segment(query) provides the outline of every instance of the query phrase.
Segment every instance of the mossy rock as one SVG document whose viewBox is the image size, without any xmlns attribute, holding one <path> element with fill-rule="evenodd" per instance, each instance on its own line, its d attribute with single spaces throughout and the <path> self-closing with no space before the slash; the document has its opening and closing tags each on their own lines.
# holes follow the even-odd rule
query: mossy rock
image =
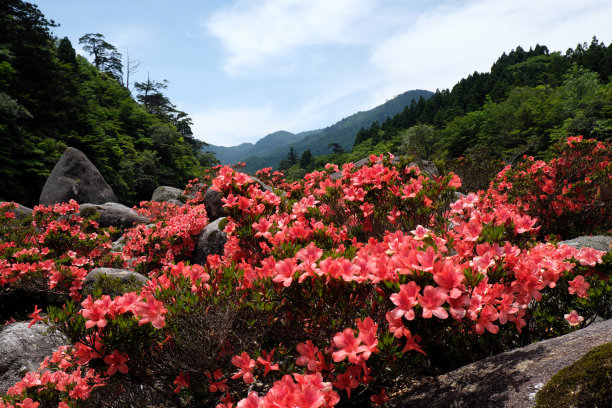
<svg viewBox="0 0 612 408">
<path fill-rule="evenodd" d="M 595 348 L 573 364 L 563 369 L 553 376 L 549 382 L 536 394 L 536 408 L 567 408 L 571 407 L 582 408 L 602 408 L 612 406 L 612 342 Z"/>
</svg>

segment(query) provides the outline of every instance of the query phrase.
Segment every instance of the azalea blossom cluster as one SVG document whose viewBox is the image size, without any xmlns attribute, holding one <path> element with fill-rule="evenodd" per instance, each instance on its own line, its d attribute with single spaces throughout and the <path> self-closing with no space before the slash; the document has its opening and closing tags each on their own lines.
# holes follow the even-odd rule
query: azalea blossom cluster
<svg viewBox="0 0 612 408">
<path fill-rule="evenodd" d="M 515 167 L 506 166 L 495 178 L 491 188 L 507 195 L 509 201 L 520 205 L 523 210 L 532 216 L 537 217 L 546 234 L 553 232 L 557 234 L 578 234 L 596 229 L 606 232 L 612 228 L 612 146 L 610 142 L 585 139 L 581 136 L 571 136 L 556 145 L 556 157 L 548 162 L 524 156 L 524 161 Z"/>
<path fill-rule="evenodd" d="M 77 344 L 75 347 L 67 346 L 62 346 L 48 357 L 41 363 L 38 371 L 28 373 L 18 382 L 8 389 L 7 393 L 0 401 L 0 408 L 35 408 L 40 406 L 40 402 L 36 401 L 32 398 L 42 394 L 52 395 L 52 401 L 46 402 L 56 404 L 58 408 L 71 408 L 74 403 L 88 399 L 94 389 L 105 386 L 106 376 L 99 373 L 93 369 L 84 367 L 85 363 L 78 359 Z"/>
<path fill-rule="evenodd" d="M 164 265 L 188 259 L 191 255 L 195 247 L 199 235 L 208 222 L 204 205 L 188 206 L 179 206 L 175 204 L 152 202 L 144 202 L 138 212 L 143 215 L 149 216 L 154 223 L 146 225 L 141 224 L 129 230 L 125 235 L 125 244 L 121 255 L 125 266 L 144 274 L 157 270 Z"/>
<path fill-rule="evenodd" d="M 330 177 L 339 167 L 329 164 L 325 171 L 309 173 L 301 182 L 287 183 L 268 170 L 258 173 L 261 179 L 272 183 L 276 189 L 267 189 L 248 175 L 227 166 L 219 167 L 209 186 L 194 181 L 189 189 L 200 189 L 186 207 L 144 202 L 140 209 L 154 224 L 127 230 L 122 259 L 151 279 L 140 291 L 116 296 L 88 297 L 75 306 L 51 312 L 48 321 L 71 330 L 76 345 L 63 351 L 71 367 L 96 367 L 100 380 L 88 379 L 91 388 L 103 384 L 102 378 L 132 374 L 138 368 L 166 383 L 165 391 L 171 396 L 206 399 L 220 408 L 241 407 L 332 407 L 362 387 L 376 404 L 388 400 L 382 377 L 395 374 L 408 362 L 425 361 L 445 334 L 495 335 L 507 324 L 518 333 L 526 329 L 530 310 L 546 292 L 562 286 L 567 294 L 586 299 L 590 288 L 590 272 L 602 262 L 603 252 L 587 248 L 579 249 L 534 240 L 541 228 L 536 217 L 525 211 L 525 203 L 509 200 L 510 184 L 493 185 L 488 191 L 457 197 L 454 192 L 462 183 L 456 175 L 430 176 L 391 157 L 372 156 L 366 166 L 344 165 L 339 179 Z M 190 264 L 196 238 L 208 221 L 201 199 L 208 187 L 220 193 L 227 218 L 222 226 L 228 237 L 223 255 L 209 256 L 205 265 Z M 205 366 L 195 364 L 197 352 L 190 343 L 204 342 L 179 331 L 187 325 L 206 331 L 212 355 Z M 9 403 L 36 404 L 36 387 L 16 387 Z M 564 315 L 569 324 L 577 326 L 584 318 L 569 307 Z M 59 389 L 61 402 L 73 404 L 77 398 Z M 167 361 L 168 356 L 184 356 L 179 366 Z M 41 320 L 38 307 L 30 318 Z"/>
<path fill-rule="evenodd" d="M 49 206 L 40 205 L 35 207 L 32 215 L 33 219 L 30 225 L 18 228 L 19 223 L 12 226 L 0 245 L 0 287 L 25 285 L 43 291 L 69 293 L 72 298 L 78 300 L 81 296 L 80 290 L 87 272 L 94 267 L 112 262 L 110 255 L 111 242 L 109 230 L 103 231 L 99 230 L 97 222 L 79 216 L 79 205 L 72 199 L 71 202 Z M 14 203 L 2 203 L 3 218 L 8 221 L 16 216 L 10 210 L 16 208 Z"/>
</svg>

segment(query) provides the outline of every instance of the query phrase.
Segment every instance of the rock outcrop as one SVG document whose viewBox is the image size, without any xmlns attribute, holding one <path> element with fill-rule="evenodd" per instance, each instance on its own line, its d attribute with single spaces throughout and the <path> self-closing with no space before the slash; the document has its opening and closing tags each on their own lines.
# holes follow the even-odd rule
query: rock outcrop
<svg viewBox="0 0 612 408">
<path fill-rule="evenodd" d="M 222 193 L 212 189 L 208 189 L 204 195 L 203 199 L 205 207 L 209 221 L 212 221 L 222 217 L 227 216 L 223 207 L 223 203 L 221 200 L 223 197 Z"/>
<path fill-rule="evenodd" d="M 117 198 L 110 187 L 97 169 L 82 152 L 74 148 L 68 147 L 53 169 L 45 183 L 38 203 L 46 205 L 67 202 L 72 199 L 80 203 L 87 203 L 102 204 L 108 202 L 116 202 Z"/>
<path fill-rule="evenodd" d="M 388 406 L 399 408 L 424 407 L 433 408 L 455 407 L 460 408 L 486 408 L 490 407 L 529 408 L 535 406 L 535 395 L 550 379 L 557 372 L 576 361 L 593 348 L 612 341 L 612 319 L 610 319 L 553 339 L 546 340 L 493 356 L 465 366 L 437 378 L 430 382 L 414 388 L 408 387 L 392 400 Z"/>
<path fill-rule="evenodd" d="M 224 250 L 224 246 L 227 241 L 227 234 L 219 228 L 220 222 L 226 218 L 219 218 L 207 225 L 200 235 L 197 242 L 194 254 L 194 259 L 195 263 L 205 265 L 208 255 L 222 255 Z"/>
<path fill-rule="evenodd" d="M 134 271 L 125 269 L 109 268 L 95 268 L 88 273 L 83 284 L 83 293 L 86 295 L 92 292 L 97 283 L 102 282 L 102 293 L 116 296 L 134 290 L 138 289 L 145 285 L 148 281 L 146 277 Z M 106 282 L 102 281 L 106 278 Z"/>
<path fill-rule="evenodd" d="M 608 236 L 599 235 L 597 236 L 582 236 L 574 238 L 570 240 L 564 241 L 559 242 L 559 244 L 564 244 L 579 249 L 585 247 L 590 247 L 600 251 L 608 251 L 612 250 L 612 237 Z"/>
<path fill-rule="evenodd" d="M 97 204 L 85 203 L 80 206 L 80 215 L 84 217 L 90 216 L 97 213 L 99 217 L 97 221 L 100 227 L 104 228 L 112 226 L 119 228 L 128 228 L 134 226 L 134 224 L 141 224 L 149 222 L 148 218 L 139 214 L 135 211 L 125 205 L 113 202 L 109 202 L 104 204 Z"/>
<path fill-rule="evenodd" d="M 27 372 L 37 370 L 44 358 L 52 354 L 58 347 L 68 344 L 68 341 L 63 337 L 57 334 L 47 334 L 48 327 L 40 323 L 35 324 L 30 328 L 28 328 L 29 322 L 16 322 L 0 328 L 0 395 L 4 394 L 7 390 L 23 377 Z"/>
<path fill-rule="evenodd" d="M 187 197 L 183 194 L 183 190 L 174 187 L 166 186 L 160 186 L 155 189 L 152 196 L 151 201 L 162 202 L 170 202 L 175 204 L 184 205 L 187 199 Z"/>
</svg>

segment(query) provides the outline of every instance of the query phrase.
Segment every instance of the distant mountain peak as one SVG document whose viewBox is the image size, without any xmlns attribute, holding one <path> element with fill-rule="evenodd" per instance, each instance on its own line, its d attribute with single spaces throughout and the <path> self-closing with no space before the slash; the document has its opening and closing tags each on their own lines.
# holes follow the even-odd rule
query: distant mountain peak
<svg viewBox="0 0 612 408">
<path fill-rule="evenodd" d="M 245 170 L 252 172 L 264 167 L 275 167 L 285 156 L 292 145 L 297 155 L 309 148 L 313 155 L 318 155 L 330 153 L 329 143 L 336 143 L 347 150 L 351 148 L 357 133 L 361 127 L 367 128 L 375 121 L 383 122 L 387 117 L 391 117 L 400 112 L 414 100 L 418 101 L 420 97 L 428 98 L 434 93 L 426 90 L 412 90 L 403 93 L 370 110 L 357 112 L 323 129 L 309 131 L 296 134 L 283 130 L 273 132 L 258 140 L 255 144 L 246 143 L 236 146 L 228 147 L 209 145 L 205 149 L 214 153 L 222 164 L 233 164 L 244 161 L 247 165 Z"/>
</svg>

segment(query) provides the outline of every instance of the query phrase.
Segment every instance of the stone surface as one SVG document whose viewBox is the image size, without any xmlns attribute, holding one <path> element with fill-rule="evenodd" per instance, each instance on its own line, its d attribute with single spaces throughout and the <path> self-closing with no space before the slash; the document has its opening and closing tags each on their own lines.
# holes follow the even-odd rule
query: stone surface
<svg viewBox="0 0 612 408">
<path fill-rule="evenodd" d="M 96 268 L 89 272 L 84 281 L 83 288 L 84 295 L 92 292 L 92 289 L 101 276 L 105 276 L 111 278 L 119 280 L 122 288 L 116 288 L 112 292 L 103 290 L 104 294 L 108 294 L 119 295 L 132 290 L 136 287 L 142 287 L 149 281 L 146 277 L 134 271 L 125 269 L 109 268 Z M 124 290 L 118 290 L 123 288 Z"/>
<path fill-rule="evenodd" d="M 570 240 L 564 241 L 559 242 L 559 244 L 564 244 L 579 249 L 585 247 L 589 247 L 593 248 L 597 250 L 609 252 L 612 248 L 612 237 L 599 235 L 600 236 L 583 236 L 574 238 Z"/>
<path fill-rule="evenodd" d="M 184 206 L 185 204 L 184 202 L 177 199 L 170 199 L 166 201 L 167 203 L 174 204 L 178 206 Z"/>
<path fill-rule="evenodd" d="M 60 346 L 68 344 L 68 341 L 60 335 L 56 334 L 47 334 L 48 327 L 40 323 L 35 324 L 30 328 L 28 328 L 29 322 L 16 322 L 0 328 L 0 395 L 4 394 L 6 391 L 18 381 L 22 379 L 23 375 L 29 371 L 33 371 L 38 369 L 41 362 Z"/>
<path fill-rule="evenodd" d="M 268 191 L 274 193 L 274 189 L 266 184 L 256 177 L 252 176 L 249 176 L 253 181 L 257 183 L 262 191 Z"/>
<path fill-rule="evenodd" d="M 486 408 L 490 407 L 529 408 L 535 406 L 535 394 L 557 372 L 576 361 L 593 348 L 612 341 L 612 319 L 610 319 L 553 339 L 546 340 L 484 359 L 438 377 L 431 382 L 412 389 L 408 388 L 392 399 L 389 406 L 399 408 L 421 407 L 436 408 L 454 407 L 459 408 Z"/>
<path fill-rule="evenodd" d="M 185 202 L 187 197 L 183 196 L 183 190 L 174 187 L 166 186 L 160 186 L 155 189 L 152 196 L 151 201 L 162 202 L 167 202 L 169 201 L 175 203 L 178 201 L 182 206 Z"/>
<path fill-rule="evenodd" d="M 429 177 L 439 176 L 440 174 L 438 169 L 434 163 L 430 161 L 426 160 L 418 160 L 410 163 L 409 166 L 418 166 L 421 171 L 422 172 Z"/>
<path fill-rule="evenodd" d="M 205 265 L 208 255 L 222 255 L 224 250 L 224 246 L 227 241 L 227 236 L 225 232 L 219 229 L 220 222 L 226 218 L 219 218 L 207 225 L 200 235 L 197 242 L 194 254 L 194 259 L 195 263 Z"/>
<path fill-rule="evenodd" d="M 100 227 L 105 228 L 111 226 L 122 228 L 127 228 L 131 227 L 135 224 L 140 224 L 149 222 L 148 218 L 139 214 L 135 211 L 125 205 L 113 202 L 109 202 L 104 204 L 97 204 L 85 203 L 80 206 L 80 215 L 86 217 L 98 212 L 99 216 L 98 221 Z"/>
<path fill-rule="evenodd" d="M 126 245 L 126 241 L 125 236 L 122 236 L 112 243 L 111 250 L 113 252 L 122 252 L 125 245 Z"/>
<path fill-rule="evenodd" d="M 223 203 L 221 200 L 223 197 L 222 193 L 211 189 L 208 189 L 204 195 L 204 203 L 207 214 L 209 221 L 212 221 L 222 217 L 227 216 L 223 207 Z"/>
<path fill-rule="evenodd" d="M 97 169 L 82 152 L 74 148 L 68 147 L 53 169 L 45 183 L 38 203 L 47 205 L 56 203 L 67 202 L 72 198 L 79 203 L 89 203 L 100 204 L 108 202 L 116 202 L 117 198 L 110 187 Z"/>
<path fill-rule="evenodd" d="M 29 215 L 31 215 L 33 211 L 33 209 L 24 206 L 18 203 L 13 203 L 17 206 L 9 211 L 14 213 L 16 218 L 18 219 L 22 219 Z M 4 202 L 1 202 L 0 204 L 4 204 Z"/>
</svg>

